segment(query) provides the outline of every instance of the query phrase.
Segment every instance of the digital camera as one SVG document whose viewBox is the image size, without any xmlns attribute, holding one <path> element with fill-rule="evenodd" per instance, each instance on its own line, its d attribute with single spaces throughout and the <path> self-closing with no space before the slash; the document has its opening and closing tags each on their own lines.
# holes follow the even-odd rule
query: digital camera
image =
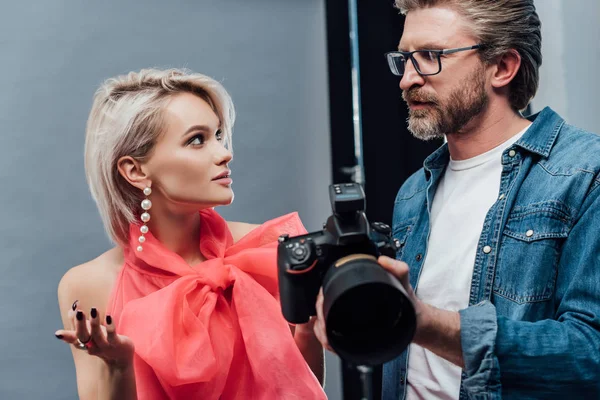
<svg viewBox="0 0 600 400">
<path fill-rule="evenodd" d="M 323 288 L 324 299 L 323 310 L 329 344 L 342 359 L 360 365 L 379 365 L 396 357 L 408 346 L 414 334 L 416 321 L 414 308 L 399 280 L 378 264 L 377 259 L 381 254 L 395 259 L 398 243 L 393 239 L 389 225 L 377 222 L 370 224 L 365 214 L 366 199 L 362 188 L 357 182 L 330 185 L 329 194 L 333 213 L 323 226 L 323 230 L 294 237 L 280 235 L 278 249 L 278 274 L 281 306 L 283 314 L 287 321 L 295 324 L 308 322 L 310 317 L 316 315 L 315 303 L 319 290 Z"/>
</svg>

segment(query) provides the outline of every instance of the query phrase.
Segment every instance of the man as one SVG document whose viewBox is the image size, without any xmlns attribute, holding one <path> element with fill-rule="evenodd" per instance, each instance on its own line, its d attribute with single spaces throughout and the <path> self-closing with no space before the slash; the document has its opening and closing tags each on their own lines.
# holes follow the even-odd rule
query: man
<svg viewBox="0 0 600 400">
<path fill-rule="evenodd" d="M 402 245 L 395 260 L 382 257 L 379 263 L 399 278 L 414 301 L 417 314 L 417 332 L 408 351 L 383 367 L 383 399 L 550 398 L 600 398 L 600 137 L 566 124 L 559 115 L 548 108 L 526 120 L 521 114 L 537 90 L 541 51 L 540 23 L 532 0 L 396 0 L 396 6 L 407 16 L 398 51 L 386 55 L 393 74 L 401 76 L 400 87 L 410 109 L 408 125 L 413 135 L 424 140 L 445 137 L 448 142 L 425 160 L 424 167 L 406 181 L 397 195 L 393 220 L 393 235 Z M 327 346 L 320 295 L 317 306 L 319 317 L 314 328 L 321 342 Z"/>
</svg>

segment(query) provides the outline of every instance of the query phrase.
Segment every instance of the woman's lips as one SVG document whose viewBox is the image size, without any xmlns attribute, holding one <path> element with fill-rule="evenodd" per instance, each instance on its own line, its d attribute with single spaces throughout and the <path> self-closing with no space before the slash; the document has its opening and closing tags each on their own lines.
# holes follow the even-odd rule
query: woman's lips
<svg viewBox="0 0 600 400">
<path fill-rule="evenodd" d="M 232 184 L 232 179 L 228 177 L 224 178 L 221 178 L 213 180 L 213 182 L 223 185 L 227 186 Z"/>
</svg>

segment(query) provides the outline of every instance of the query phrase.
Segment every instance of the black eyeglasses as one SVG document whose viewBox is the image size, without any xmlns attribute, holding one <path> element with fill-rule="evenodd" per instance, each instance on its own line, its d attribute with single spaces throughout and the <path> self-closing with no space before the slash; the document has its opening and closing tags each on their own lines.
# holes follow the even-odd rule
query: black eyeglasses
<svg viewBox="0 0 600 400">
<path fill-rule="evenodd" d="M 393 74 L 397 76 L 404 76 L 407 60 L 411 60 L 416 71 L 422 76 L 429 76 L 439 74 L 442 68 L 441 59 L 441 55 L 452 54 L 458 52 L 482 48 L 483 44 L 478 44 L 473 46 L 460 48 L 437 50 L 419 50 L 408 52 L 399 51 L 389 52 L 385 54 L 390 69 Z"/>
</svg>

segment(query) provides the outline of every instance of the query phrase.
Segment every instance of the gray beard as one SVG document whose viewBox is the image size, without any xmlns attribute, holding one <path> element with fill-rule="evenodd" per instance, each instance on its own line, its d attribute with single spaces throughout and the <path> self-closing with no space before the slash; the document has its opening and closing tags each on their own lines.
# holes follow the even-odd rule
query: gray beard
<svg viewBox="0 0 600 400">
<path fill-rule="evenodd" d="M 441 104 L 434 104 L 428 109 L 424 109 L 409 111 L 408 128 L 412 135 L 420 140 L 429 141 L 442 138 L 448 134 L 459 134 L 466 124 L 484 111 L 487 106 L 489 100 L 484 88 L 484 76 L 482 70 L 477 70 L 467 81 L 471 83 L 458 89 L 450 95 L 448 100 L 445 103 L 449 105 L 445 107 Z"/>
<path fill-rule="evenodd" d="M 407 118 L 408 128 L 409 132 L 416 138 L 425 141 L 430 141 L 444 138 L 444 132 L 440 130 L 438 121 L 435 120 L 431 114 L 434 112 L 438 113 L 440 111 L 436 110 L 414 110 L 416 111 L 409 110 L 409 117 Z"/>
</svg>

